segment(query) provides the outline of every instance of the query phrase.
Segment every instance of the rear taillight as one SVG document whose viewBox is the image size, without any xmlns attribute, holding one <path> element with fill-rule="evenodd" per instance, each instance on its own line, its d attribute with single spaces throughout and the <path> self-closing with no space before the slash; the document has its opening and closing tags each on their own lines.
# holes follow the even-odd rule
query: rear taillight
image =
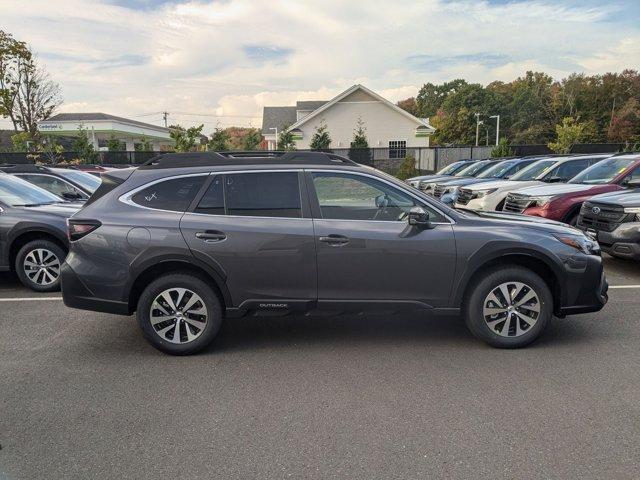
<svg viewBox="0 0 640 480">
<path fill-rule="evenodd" d="M 70 241 L 74 241 L 78 240 L 83 237 L 95 230 L 101 226 L 101 222 L 96 220 L 74 219 L 67 219 L 68 233 L 68 237 Z"/>
</svg>

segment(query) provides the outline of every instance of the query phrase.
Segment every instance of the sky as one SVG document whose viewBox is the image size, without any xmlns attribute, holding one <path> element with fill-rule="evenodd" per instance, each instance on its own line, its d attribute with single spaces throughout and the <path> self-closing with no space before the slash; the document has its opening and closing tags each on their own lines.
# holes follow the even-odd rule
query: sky
<svg viewBox="0 0 640 480">
<path fill-rule="evenodd" d="M 169 112 L 169 122 L 189 126 L 204 123 L 207 134 L 217 126 L 260 126 L 262 106 L 293 105 L 296 100 L 327 100 L 358 82 L 394 101 L 415 95 L 422 84 L 460 78 L 485 84 L 495 80 L 511 81 L 529 70 L 542 70 L 560 79 L 575 71 L 593 74 L 640 67 L 640 0 L 547 0 L 412 0 L 381 1 L 377 0 L 262 0 L 197 0 L 0 0 L 0 28 L 27 42 L 51 76 L 60 85 L 64 102 L 59 112 L 104 112 L 161 125 L 163 111 Z M 0 118 L 0 129 L 10 125 Z"/>
</svg>

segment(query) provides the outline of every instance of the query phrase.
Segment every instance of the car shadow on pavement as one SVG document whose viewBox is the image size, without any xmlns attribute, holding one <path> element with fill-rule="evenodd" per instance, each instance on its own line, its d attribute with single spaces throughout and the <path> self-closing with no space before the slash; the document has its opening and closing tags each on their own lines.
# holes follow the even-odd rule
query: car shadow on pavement
<svg viewBox="0 0 640 480">
<path fill-rule="evenodd" d="M 337 317 L 293 317 L 265 318 L 253 317 L 229 320 L 225 322 L 218 337 L 204 353 L 212 354 L 237 351 L 279 347 L 286 348 L 294 346 L 331 347 L 356 344 L 361 346 L 375 344 L 384 345 L 395 344 L 416 345 L 422 348 L 452 346 L 491 348 L 473 337 L 466 327 L 463 320 L 457 317 L 438 317 L 417 314 L 413 315 L 347 316 Z M 592 337 L 589 329 L 575 321 L 554 318 L 541 338 L 528 348 L 536 348 L 563 345 L 590 341 Z"/>
</svg>

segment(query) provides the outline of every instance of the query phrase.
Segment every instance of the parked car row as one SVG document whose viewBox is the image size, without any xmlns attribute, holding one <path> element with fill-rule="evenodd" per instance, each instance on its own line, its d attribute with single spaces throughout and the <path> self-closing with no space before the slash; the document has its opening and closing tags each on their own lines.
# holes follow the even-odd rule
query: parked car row
<svg viewBox="0 0 640 480">
<path fill-rule="evenodd" d="M 491 168 L 486 167 L 488 160 L 467 162 L 452 174 L 418 177 L 409 179 L 408 183 L 458 209 L 481 211 L 498 211 L 535 216 L 566 223 L 579 228 L 598 239 L 603 249 L 612 255 L 627 258 L 640 259 L 640 226 L 639 221 L 640 189 L 640 154 L 630 154 L 606 155 L 602 154 L 544 157 L 526 157 L 518 159 L 498 159 Z M 476 172 L 469 174 L 475 165 Z"/>
</svg>

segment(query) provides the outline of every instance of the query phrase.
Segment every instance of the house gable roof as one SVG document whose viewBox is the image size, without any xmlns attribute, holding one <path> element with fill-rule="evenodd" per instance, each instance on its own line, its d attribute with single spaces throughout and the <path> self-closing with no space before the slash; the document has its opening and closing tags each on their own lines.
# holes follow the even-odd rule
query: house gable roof
<svg viewBox="0 0 640 480">
<path fill-rule="evenodd" d="M 271 107 L 265 107 L 263 109 L 262 130 L 262 134 L 273 134 L 272 128 L 280 130 L 287 126 L 289 126 L 296 122 L 297 118 L 297 106 Z"/>
<path fill-rule="evenodd" d="M 328 109 L 348 96 L 359 90 L 360 90 L 404 116 L 415 122 L 418 127 L 427 127 L 431 133 L 435 132 L 435 128 L 428 124 L 427 119 L 422 119 L 418 118 L 372 91 L 360 84 L 356 84 L 335 97 L 308 115 L 291 125 L 290 129 L 297 128 Z"/>
</svg>

